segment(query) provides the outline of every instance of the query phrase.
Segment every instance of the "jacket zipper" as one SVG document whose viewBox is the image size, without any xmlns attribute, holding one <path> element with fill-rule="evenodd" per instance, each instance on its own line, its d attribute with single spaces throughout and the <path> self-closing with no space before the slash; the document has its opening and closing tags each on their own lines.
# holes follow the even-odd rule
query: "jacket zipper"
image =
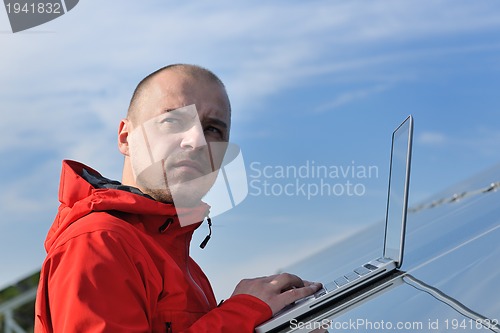
<svg viewBox="0 0 500 333">
<path fill-rule="evenodd" d="M 167 322 L 165 323 L 166 329 L 166 333 L 172 333 L 172 322 Z"/>
<path fill-rule="evenodd" d="M 186 266 L 187 274 L 194 285 L 195 285 L 202 295 L 206 303 L 208 308 L 210 308 L 210 304 L 206 295 L 204 291 L 203 290 L 194 279 L 190 271 L 189 264 L 189 256 L 188 247 L 186 243 L 185 249 L 186 247 Z M 187 243 L 187 239 L 186 242 Z"/>
<path fill-rule="evenodd" d="M 198 285 L 192 276 L 190 272 L 189 265 L 189 263 L 187 263 L 187 272 L 190 278 L 190 279 L 200 292 L 204 298 L 205 301 L 208 307 L 210 307 L 210 304 L 206 295 L 202 288 Z"/>
</svg>

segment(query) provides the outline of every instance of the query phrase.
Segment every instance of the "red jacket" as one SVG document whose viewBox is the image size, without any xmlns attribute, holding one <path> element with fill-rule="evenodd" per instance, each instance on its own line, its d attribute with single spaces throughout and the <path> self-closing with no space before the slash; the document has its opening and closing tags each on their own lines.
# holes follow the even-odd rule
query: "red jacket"
<svg viewBox="0 0 500 333">
<path fill-rule="evenodd" d="M 42 268 L 35 310 L 35 332 L 59 332 L 63 333 L 82 332 L 161 332 L 212 333 L 219 332 L 236 333 L 253 332 L 255 326 L 271 317 L 271 310 L 267 304 L 250 295 L 233 296 L 218 306 L 208 279 L 189 255 L 189 247 L 193 231 L 202 223 L 180 227 L 174 207 L 130 191 L 114 182 L 111 188 L 95 187 L 82 177 L 84 169 L 98 179 L 104 179 L 99 173 L 77 162 L 65 161 L 63 165 L 59 195 L 60 205 L 58 213 L 46 239 L 45 246 L 48 254 Z M 202 222 L 208 211 L 208 206 L 202 206 L 189 212 Z"/>
</svg>

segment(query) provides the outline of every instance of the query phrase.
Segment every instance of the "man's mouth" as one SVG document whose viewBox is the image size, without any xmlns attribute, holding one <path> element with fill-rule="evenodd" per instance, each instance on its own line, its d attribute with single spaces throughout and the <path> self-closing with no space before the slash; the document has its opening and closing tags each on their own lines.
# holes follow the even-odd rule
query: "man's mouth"
<svg viewBox="0 0 500 333">
<path fill-rule="evenodd" d="M 191 160 L 182 160 L 182 161 L 175 163 L 174 167 L 178 169 L 184 169 L 188 171 L 194 171 L 198 173 L 203 175 L 207 173 L 205 169 L 207 169 L 205 166 L 205 168 L 199 163 L 195 161 Z"/>
</svg>

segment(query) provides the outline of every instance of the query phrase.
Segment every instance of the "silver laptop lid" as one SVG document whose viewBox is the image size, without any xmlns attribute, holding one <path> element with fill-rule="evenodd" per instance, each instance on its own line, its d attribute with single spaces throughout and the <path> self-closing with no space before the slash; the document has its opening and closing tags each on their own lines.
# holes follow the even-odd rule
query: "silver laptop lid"
<svg viewBox="0 0 500 333">
<path fill-rule="evenodd" d="M 390 165 L 389 185 L 386 216 L 386 224 L 384 244 L 384 257 L 392 259 L 396 262 L 398 268 L 402 265 L 403 256 L 408 198 L 412 144 L 413 130 L 413 118 L 411 115 L 393 132 Z"/>
</svg>

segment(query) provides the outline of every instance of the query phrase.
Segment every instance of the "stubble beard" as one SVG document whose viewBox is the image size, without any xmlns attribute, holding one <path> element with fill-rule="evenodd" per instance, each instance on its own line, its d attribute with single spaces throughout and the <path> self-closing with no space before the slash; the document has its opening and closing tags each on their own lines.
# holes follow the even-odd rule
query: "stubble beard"
<svg viewBox="0 0 500 333">
<path fill-rule="evenodd" d="M 136 183 L 143 193 L 147 194 L 159 202 L 173 204 L 177 207 L 194 207 L 200 204 L 203 197 L 208 191 L 215 181 L 215 177 L 205 175 L 195 178 L 190 178 L 179 175 L 178 177 L 168 176 L 166 171 L 170 168 L 166 164 L 165 159 L 153 164 L 138 174 L 136 174 Z M 133 162 L 131 167 L 135 168 Z"/>
</svg>

